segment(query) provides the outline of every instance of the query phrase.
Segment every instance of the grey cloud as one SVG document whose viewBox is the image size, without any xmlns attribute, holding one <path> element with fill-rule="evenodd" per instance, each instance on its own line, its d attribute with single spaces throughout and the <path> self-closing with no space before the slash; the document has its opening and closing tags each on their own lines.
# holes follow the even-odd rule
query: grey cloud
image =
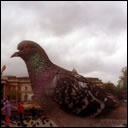
<svg viewBox="0 0 128 128">
<path fill-rule="evenodd" d="M 46 28 L 52 30 L 54 34 L 61 35 L 65 34 L 81 27 L 86 26 L 92 30 L 104 32 L 104 33 L 109 34 L 109 32 L 117 33 L 118 32 L 122 29 L 125 29 L 126 27 L 126 20 L 123 15 L 123 12 L 119 9 L 118 5 L 117 7 L 112 5 L 110 4 L 112 3 L 106 4 L 102 4 L 100 8 L 99 9 L 99 5 L 95 6 L 95 4 L 91 4 L 84 2 L 80 5 L 76 3 L 72 5 L 72 3 L 70 6 L 70 3 L 65 3 L 64 5 L 60 5 L 60 7 L 56 6 L 48 6 L 48 11 L 45 16 L 44 14 L 42 17 L 43 8 L 41 11 L 41 8 L 38 13 L 38 14 L 40 15 L 36 18 L 42 19 L 40 23 L 42 27 L 44 27 L 45 29 L 44 23 L 46 26 Z M 46 23 L 49 24 L 45 24 L 45 18 L 46 20 L 47 18 Z M 42 13 L 39 13 L 40 12 L 42 12 Z"/>
<path fill-rule="evenodd" d="M 60 2 L 24 2 L 16 3 L 15 1 L 15 4 L 12 4 L 12 8 L 10 8 L 11 10 L 16 11 L 19 13 L 19 21 L 21 24 L 25 22 L 30 22 L 32 23 L 32 28 L 33 26 L 37 26 L 40 30 L 44 29 L 44 30 L 56 35 L 63 35 L 75 30 L 81 27 L 86 26 L 91 30 L 100 31 L 105 33 L 108 34 L 111 32 L 116 33 L 121 31 L 121 30 L 126 28 L 126 16 L 123 12 L 123 7 L 119 6 L 123 6 L 123 2 L 96 2 L 92 3 L 88 2 Z M 29 18 L 32 18 L 31 22 Z M 24 18 L 24 22 L 22 22 Z M 11 13 L 14 14 L 14 13 L 15 12 Z"/>
<path fill-rule="evenodd" d="M 127 15 L 126 11 L 127 7 L 125 2 L 61 2 L 52 2 L 34 1 L 29 2 L 25 1 L 17 2 L 6 2 L 2 1 L 2 14 L 1 12 L 2 24 L 1 35 L 2 47 L 1 51 L 2 65 L 6 63 L 8 67 L 5 74 L 20 75 L 20 76 L 27 75 L 27 71 L 25 65 L 23 61 L 19 59 L 10 59 L 10 55 L 15 51 L 18 43 L 22 40 L 26 39 L 33 40 L 39 43 L 46 51 L 53 62 L 67 69 L 72 70 L 73 67 L 77 69 L 80 74 L 94 76 L 99 77 L 105 81 L 110 80 L 116 83 L 122 67 L 127 65 L 127 56 L 126 54 L 127 50 L 126 46 L 127 34 L 126 30 L 127 22 Z M 18 71 L 13 68 L 19 69 L 19 64 L 21 70 Z"/>
</svg>

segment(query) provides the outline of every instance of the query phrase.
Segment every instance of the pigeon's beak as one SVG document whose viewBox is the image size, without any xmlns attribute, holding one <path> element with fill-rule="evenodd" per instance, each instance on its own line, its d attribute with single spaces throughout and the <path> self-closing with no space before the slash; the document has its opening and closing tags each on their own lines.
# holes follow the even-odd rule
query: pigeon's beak
<svg viewBox="0 0 128 128">
<path fill-rule="evenodd" d="M 19 51 L 15 52 L 15 53 L 11 55 L 11 58 L 15 57 L 19 57 L 20 53 L 20 51 Z"/>
</svg>

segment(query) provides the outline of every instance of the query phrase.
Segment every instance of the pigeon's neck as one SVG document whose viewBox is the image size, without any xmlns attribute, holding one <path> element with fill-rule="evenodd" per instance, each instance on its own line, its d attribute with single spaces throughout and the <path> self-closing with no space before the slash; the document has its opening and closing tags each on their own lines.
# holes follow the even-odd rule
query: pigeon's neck
<svg viewBox="0 0 128 128">
<path fill-rule="evenodd" d="M 51 65 L 53 63 L 49 60 L 48 56 L 42 55 L 38 53 L 35 54 L 29 58 L 26 62 L 27 67 L 29 75 L 32 73 L 42 73 L 46 71 Z"/>
</svg>

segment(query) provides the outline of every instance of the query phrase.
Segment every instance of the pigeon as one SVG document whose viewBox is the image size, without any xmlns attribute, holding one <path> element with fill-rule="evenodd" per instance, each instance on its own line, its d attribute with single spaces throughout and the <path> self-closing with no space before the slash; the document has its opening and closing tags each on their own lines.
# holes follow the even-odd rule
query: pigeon
<svg viewBox="0 0 128 128">
<path fill-rule="evenodd" d="M 116 108 L 119 104 L 119 100 L 114 96 L 85 78 L 84 76 L 77 74 L 72 73 L 72 71 L 67 70 L 53 63 L 48 56 L 43 48 L 37 43 L 33 41 L 27 40 L 23 40 L 18 44 L 17 49 L 18 51 L 14 53 L 11 57 L 19 57 L 25 62 L 28 72 L 31 84 L 32 89 L 35 96 L 41 107 L 42 107 L 52 120 L 60 126 L 64 126 L 64 125 L 68 126 L 69 122 L 74 123 L 82 121 L 85 122 L 83 119 L 85 117 L 91 117 L 93 118 L 103 114 L 107 111 Z M 81 127 L 84 123 L 80 123 Z"/>
</svg>

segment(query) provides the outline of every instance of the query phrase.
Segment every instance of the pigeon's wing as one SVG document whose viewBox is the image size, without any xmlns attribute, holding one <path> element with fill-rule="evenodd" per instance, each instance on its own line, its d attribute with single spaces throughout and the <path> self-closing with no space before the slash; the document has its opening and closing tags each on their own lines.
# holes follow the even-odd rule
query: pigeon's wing
<svg viewBox="0 0 128 128">
<path fill-rule="evenodd" d="M 54 93 L 54 99 L 61 107 L 63 109 L 74 114 L 77 114 L 81 116 L 88 116 L 92 115 L 96 116 L 100 114 L 106 109 L 115 107 L 117 104 L 118 103 L 113 96 L 107 93 L 102 89 L 95 85 L 89 81 L 84 77 L 80 76 L 76 76 L 69 72 L 64 72 L 56 75 L 56 87 Z"/>
</svg>

